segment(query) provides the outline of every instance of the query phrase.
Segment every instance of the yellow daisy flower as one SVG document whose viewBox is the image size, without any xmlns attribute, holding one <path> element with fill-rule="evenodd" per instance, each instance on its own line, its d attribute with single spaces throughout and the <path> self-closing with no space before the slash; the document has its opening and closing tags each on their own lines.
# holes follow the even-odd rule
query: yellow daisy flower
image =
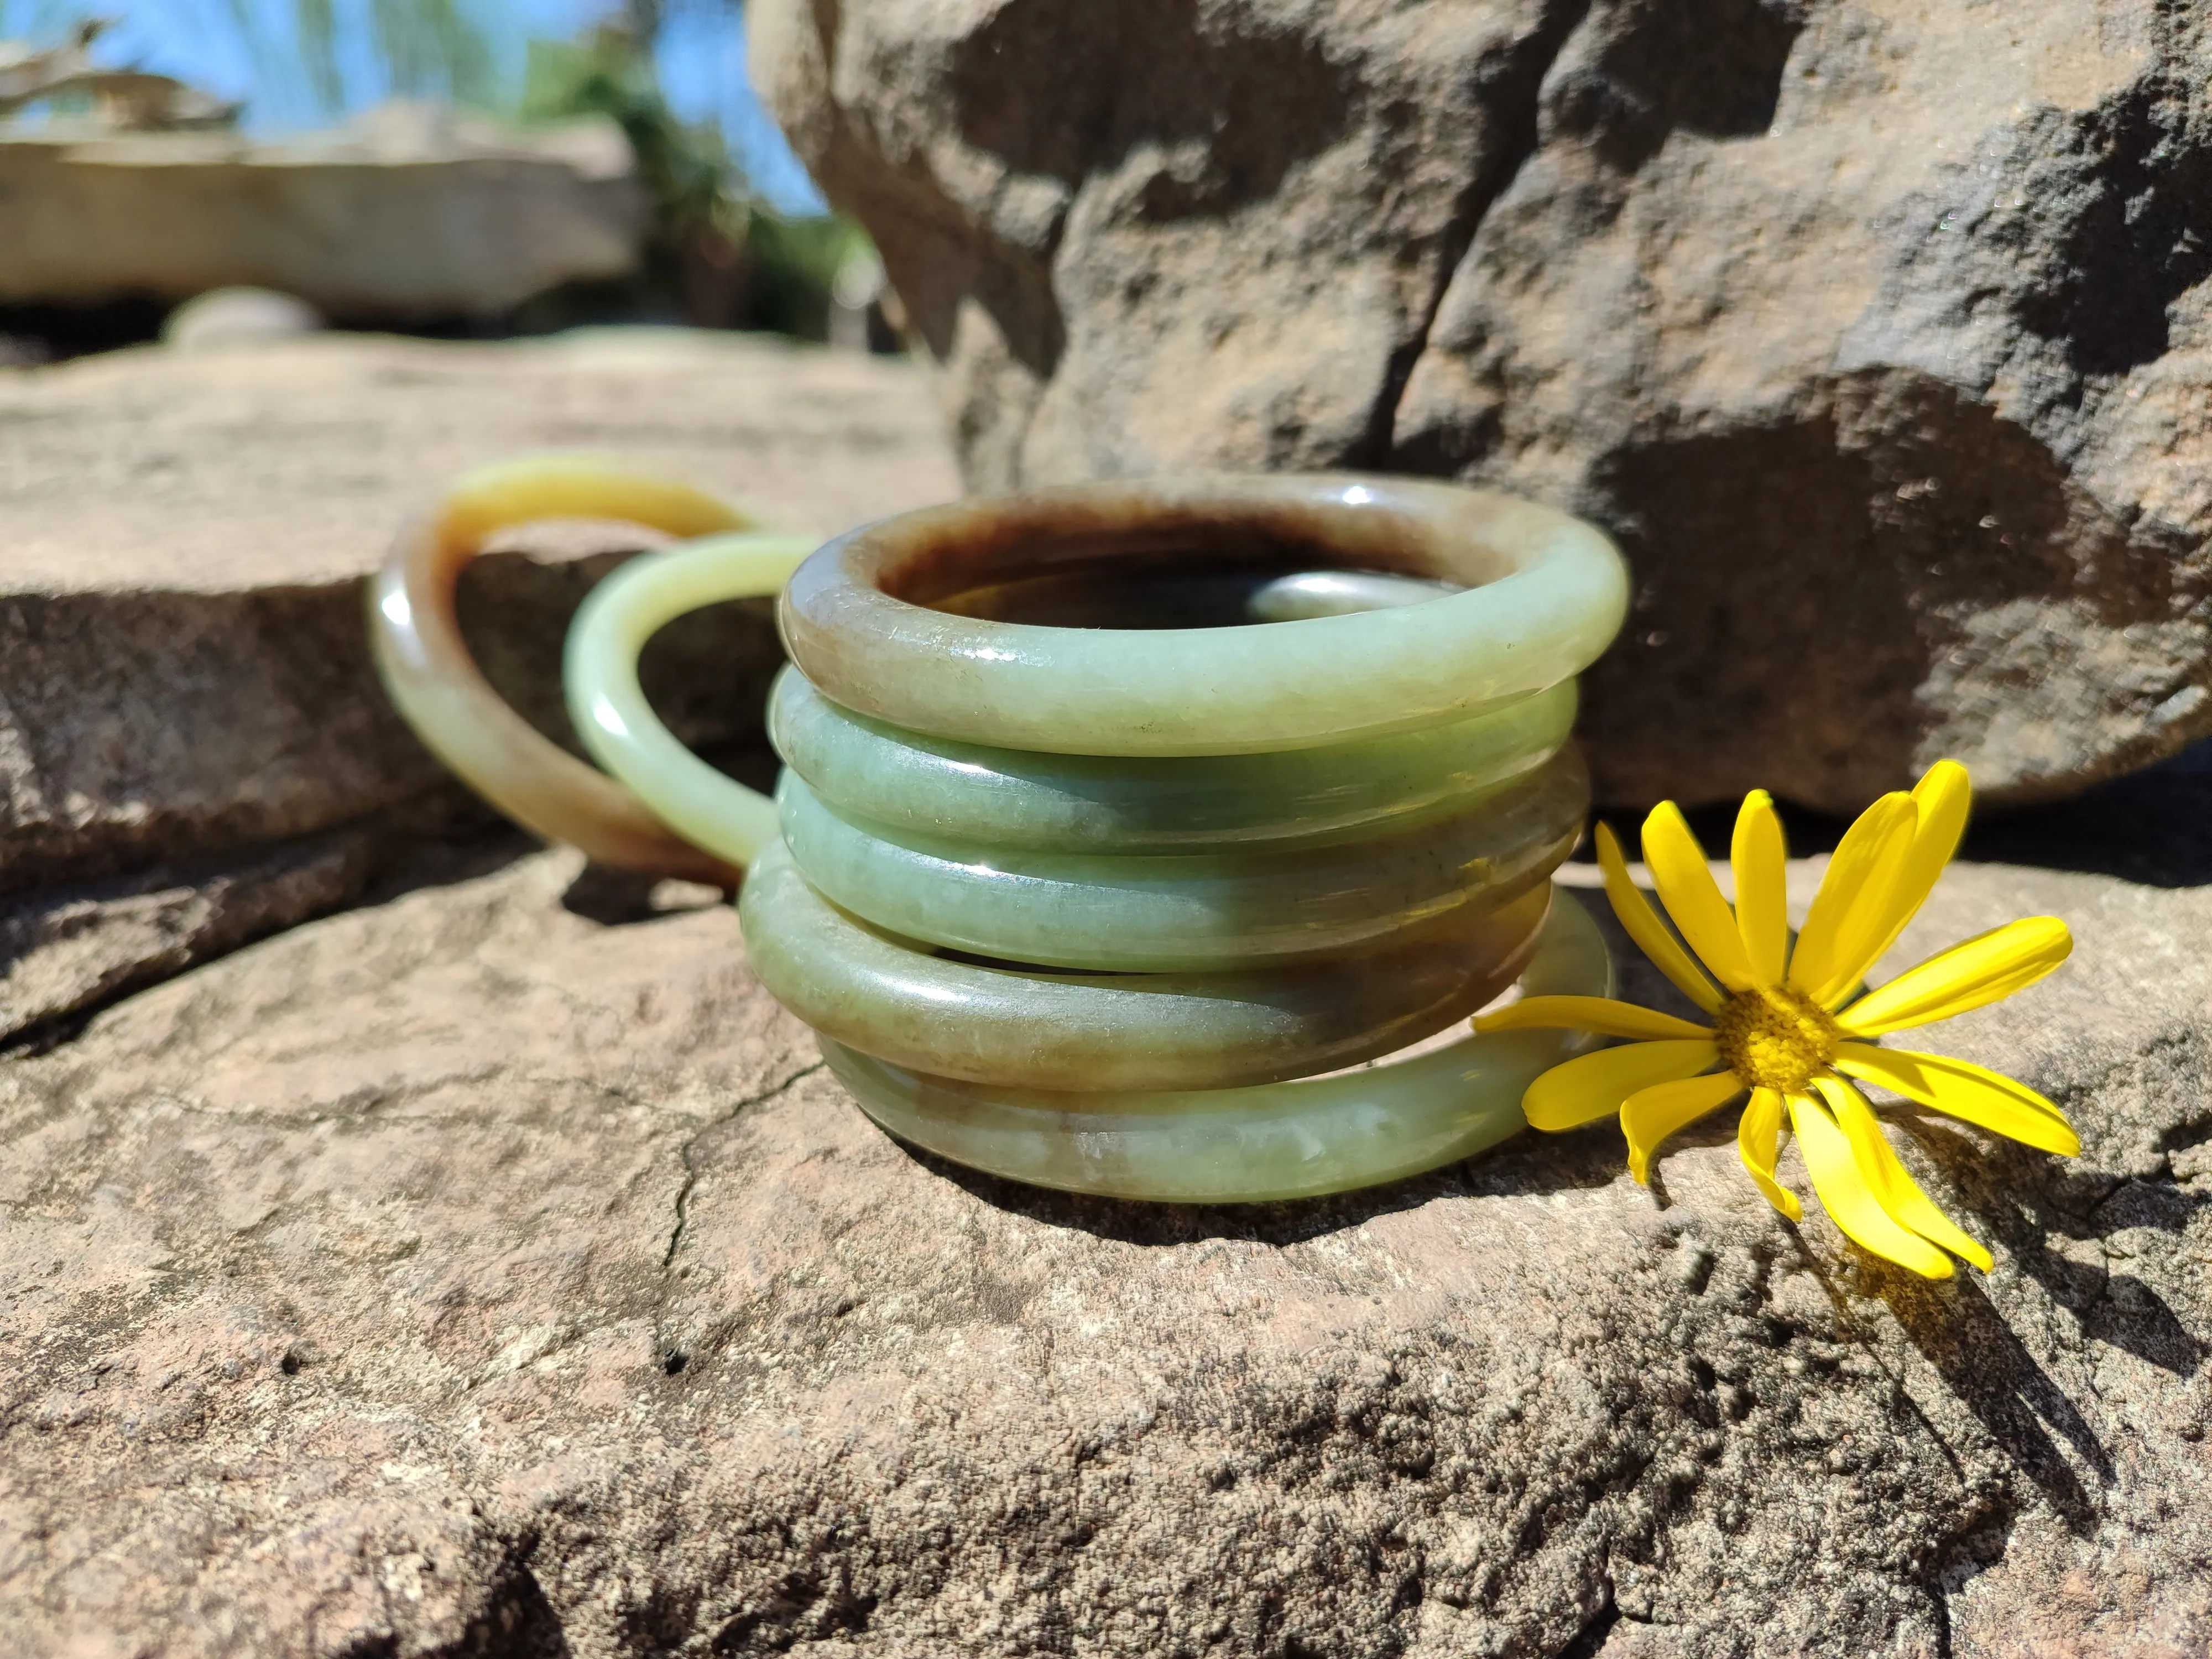
<svg viewBox="0 0 2212 1659">
<path fill-rule="evenodd" d="M 1992 1257 L 1935 1206 L 1905 1171 L 1853 1079 L 1876 1084 L 1927 1107 L 2048 1152 L 2075 1155 L 2081 1142 L 2058 1107 L 2016 1081 L 1962 1060 L 1874 1046 L 1883 1035 L 1982 1007 L 2042 979 L 2070 953 L 2069 929 L 2057 917 L 2027 917 L 1954 946 L 1867 993 L 1862 981 L 1921 907 L 1955 850 L 1966 821 L 1971 791 L 1965 768 L 1948 760 L 1931 768 L 1911 793 L 1885 795 L 1855 823 L 1838 846 L 1793 947 L 1786 922 L 1784 836 L 1771 798 L 1762 790 L 1747 796 L 1735 824 L 1731 858 L 1737 902 L 1724 900 L 1678 806 L 1662 803 L 1643 825 L 1644 856 L 1676 936 L 1632 883 L 1618 839 L 1601 823 L 1595 838 L 1608 897 L 1624 928 L 1656 965 L 1712 1019 L 1710 1027 L 1617 1000 L 1583 997 L 1531 997 L 1477 1022 L 1481 1030 L 1567 1027 L 1636 1041 L 1578 1057 L 1542 1074 L 1526 1092 L 1523 1111 L 1538 1129 L 1567 1131 L 1619 1111 L 1636 1181 L 1646 1182 L 1653 1152 L 1668 1135 L 1749 1091 L 1737 1132 L 1741 1159 L 1769 1201 L 1794 1221 L 1801 1206 L 1774 1176 L 1784 1109 L 1814 1188 L 1841 1231 L 1868 1249 L 1931 1279 L 1951 1275 L 1950 1251 L 1987 1271 Z"/>
</svg>

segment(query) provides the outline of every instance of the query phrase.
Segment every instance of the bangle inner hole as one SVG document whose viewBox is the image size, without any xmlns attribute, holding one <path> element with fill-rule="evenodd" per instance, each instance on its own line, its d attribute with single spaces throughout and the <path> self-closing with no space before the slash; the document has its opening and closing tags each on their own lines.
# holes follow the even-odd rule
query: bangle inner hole
<svg viewBox="0 0 2212 1659">
<path fill-rule="evenodd" d="M 1431 577 L 1425 560 L 1352 557 L 1342 545 L 1300 538 L 1273 538 L 1226 548 L 1194 535 L 1186 540 L 1136 547 L 1104 548 L 1054 557 L 1008 572 L 932 573 L 955 582 L 922 598 L 915 581 L 899 596 L 942 611 L 980 619 L 1042 626 L 1139 630 L 1240 626 L 1389 607 L 1462 591 L 1461 584 Z"/>
<path fill-rule="evenodd" d="M 637 553 L 665 544 L 668 538 L 621 521 L 556 519 L 507 527 L 459 571 L 454 615 L 471 656 L 498 695 L 540 734 L 578 758 L 589 760 L 569 720 L 562 681 L 563 647 L 577 608 L 593 586 Z M 637 664 L 641 684 L 654 713 L 684 743 L 721 769 L 765 792 L 773 788 L 776 768 L 765 741 L 763 716 L 768 685 L 782 660 L 769 599 L 717 602 L 677 618 L 646 642 Z"/>
</svg>

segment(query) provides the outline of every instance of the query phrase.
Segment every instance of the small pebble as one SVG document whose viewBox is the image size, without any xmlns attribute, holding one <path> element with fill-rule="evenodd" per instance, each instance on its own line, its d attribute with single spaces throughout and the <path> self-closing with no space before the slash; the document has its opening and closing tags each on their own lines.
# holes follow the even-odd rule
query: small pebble
<svg viewBox="0 0 2212 1659">
<path fill-rule="evenodd" d="M 319 313 L 308 303 L 281 292 L 249 286 L 212 289 L 183 303 L 169 314 L 162 328 L 162 341 L 174 349 L 187 351 L 231 348 L 270 341 L 287 340 L 322 331 L 326 324 Z"/>
</svg>

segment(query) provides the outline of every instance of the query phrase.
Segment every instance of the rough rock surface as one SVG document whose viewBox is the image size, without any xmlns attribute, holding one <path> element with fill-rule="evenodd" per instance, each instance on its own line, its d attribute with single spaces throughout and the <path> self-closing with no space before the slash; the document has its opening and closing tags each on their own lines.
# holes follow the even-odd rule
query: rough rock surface
<svg viewBox="0 0 2212 1659">
<path fill-rule="evenodd" d="M 769 521 L 829 530 L 954 493 L 957 487 L 927 391 L 902 365 L 752 340 L 642 331 L 579 336 L 523 345 L 454 345 L 335 336 L 186 356 L 143 350 L 0 377 L 0 1038 L 354 896 L 394 829 L 445 822 L 465 800 L 388 707 L 368 659 L 361 586 L 406 515 L 459 469 L 519 453 L 576 448 L 623 454 L 748 500 Z M 595 578 L 644 539 L 637 530 L 577 525 L 529 532 L 465 574 L 461 612 L 488 672 L 544 730 L 564 732 L 556 677 L 563 619 Z M 762 688 L 781 655 L 763 608 L 733 605 L 689 619 L 656 641 L 646 666 L 665 713 L 696 742 L 722 747 L 757 737 Z"/>
<path fill-rule="evenodd" d="M 2124 811 L 2170 887 L 1998 863 L 1961 866 L 1902 945 L 1899 963 L 2025 910 L 2068 916 L 2081 945 L 2062 976 L 1928 1041 L 2031 1079 L 2075 1113 L 2087 1149 L 2070 1164 L 1900 1114 L 1903 1155 L 1998 1255 L 1996 1271 L 1933 1288 L 1853 1254 L 1817 1211 L 1794 1230 L 1739 1175 L 1726 1123 L 1673 1151 L 1650 1193 L 1629 1183 L 1613 1130 L 1522 1140 L 1468 1167 L 1347 1200 L 1258 1210 L 1166 1210 L 1074 1200 L 987 1182 L 912 1155 L 868 1126 L 745 971 L 732 914 L 695 889 L 585 902 L 569 854 L 418 865 L 357 908 L 270 939 L 121 1003 L 48 1052 L 0 1065 L 0 1646 L 19 1656 L 574 1656 L 746 1654 L 1388 1655 L 2201 1654 L 2212 1641 L 2212 1478 L 2204 1340 L 2212 1326 L 2212 1018 L 2202 772 L 2166 770 Z"/>
<path fill-rule="evenodd" d="M 41 1029 L 71 1014 L 312 915 L 336 909 L 361 894 L 388 850 L 382 826 L 365 825 L 101 878 L 43 883 L 0 898 L 0 1039 Z"/>
<path fill-rule="evenodd" d="M 1389 8 L 1344 0 L 764 1 L 750 13 L 757 77 L 826 192 L 872 232 L 918 337 L 945 368 L 966 473 L 978 485 L 1204 467 L 1382 466 L 1509 487 L 1590 515 L 1621 538 L 1639 577 L 1630 632 L 1592 678 L 1587 726 L 1602 798 L 1724 799 L 1755 785 L 1847 811 L 1943 753 L 1966 758 L 1990 798 L 2045 799 L 2170 752 L 2212 727 L 2212 40 L 2203 9 L 2142 0 L 1924 3 L 1920 0 L 1463 0 Z"/>
</svg>

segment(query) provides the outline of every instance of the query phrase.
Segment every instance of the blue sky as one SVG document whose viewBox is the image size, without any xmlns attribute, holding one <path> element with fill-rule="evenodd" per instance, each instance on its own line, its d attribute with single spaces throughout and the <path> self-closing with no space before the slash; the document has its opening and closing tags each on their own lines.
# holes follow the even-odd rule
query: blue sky
<svg viewBox="0 0 2212 1659">
<path fill-rule="evenodd" d="M 289 52 L 296 0 L 0 0 L 0 38 L 50 42 L 86 13 L 116 20 L 99 50 L 102 61 L 172 74 L 227 97 L 246 100 L 246 125 L 258 131 L 276 132 L 319 124 L 314 100 Z M 819 211 L 820 197 L 755 96 L 745 75 L 742 19 L 717 0 L 672 3 L 659 57 L 662 82 L 673 106 L 688 119 L 717 121 L 758 189 L 788 211 Z M 571 38 L 604 15 L 604 0 L 458 0 L 493 42 L 505 77 L 516 78 L 530 38 Z M 359 107 L 385 95 L 371 30 L 371 0 L 330 0 L 336 21 L 337 56 L 349 106 Z"/>
</svg>

